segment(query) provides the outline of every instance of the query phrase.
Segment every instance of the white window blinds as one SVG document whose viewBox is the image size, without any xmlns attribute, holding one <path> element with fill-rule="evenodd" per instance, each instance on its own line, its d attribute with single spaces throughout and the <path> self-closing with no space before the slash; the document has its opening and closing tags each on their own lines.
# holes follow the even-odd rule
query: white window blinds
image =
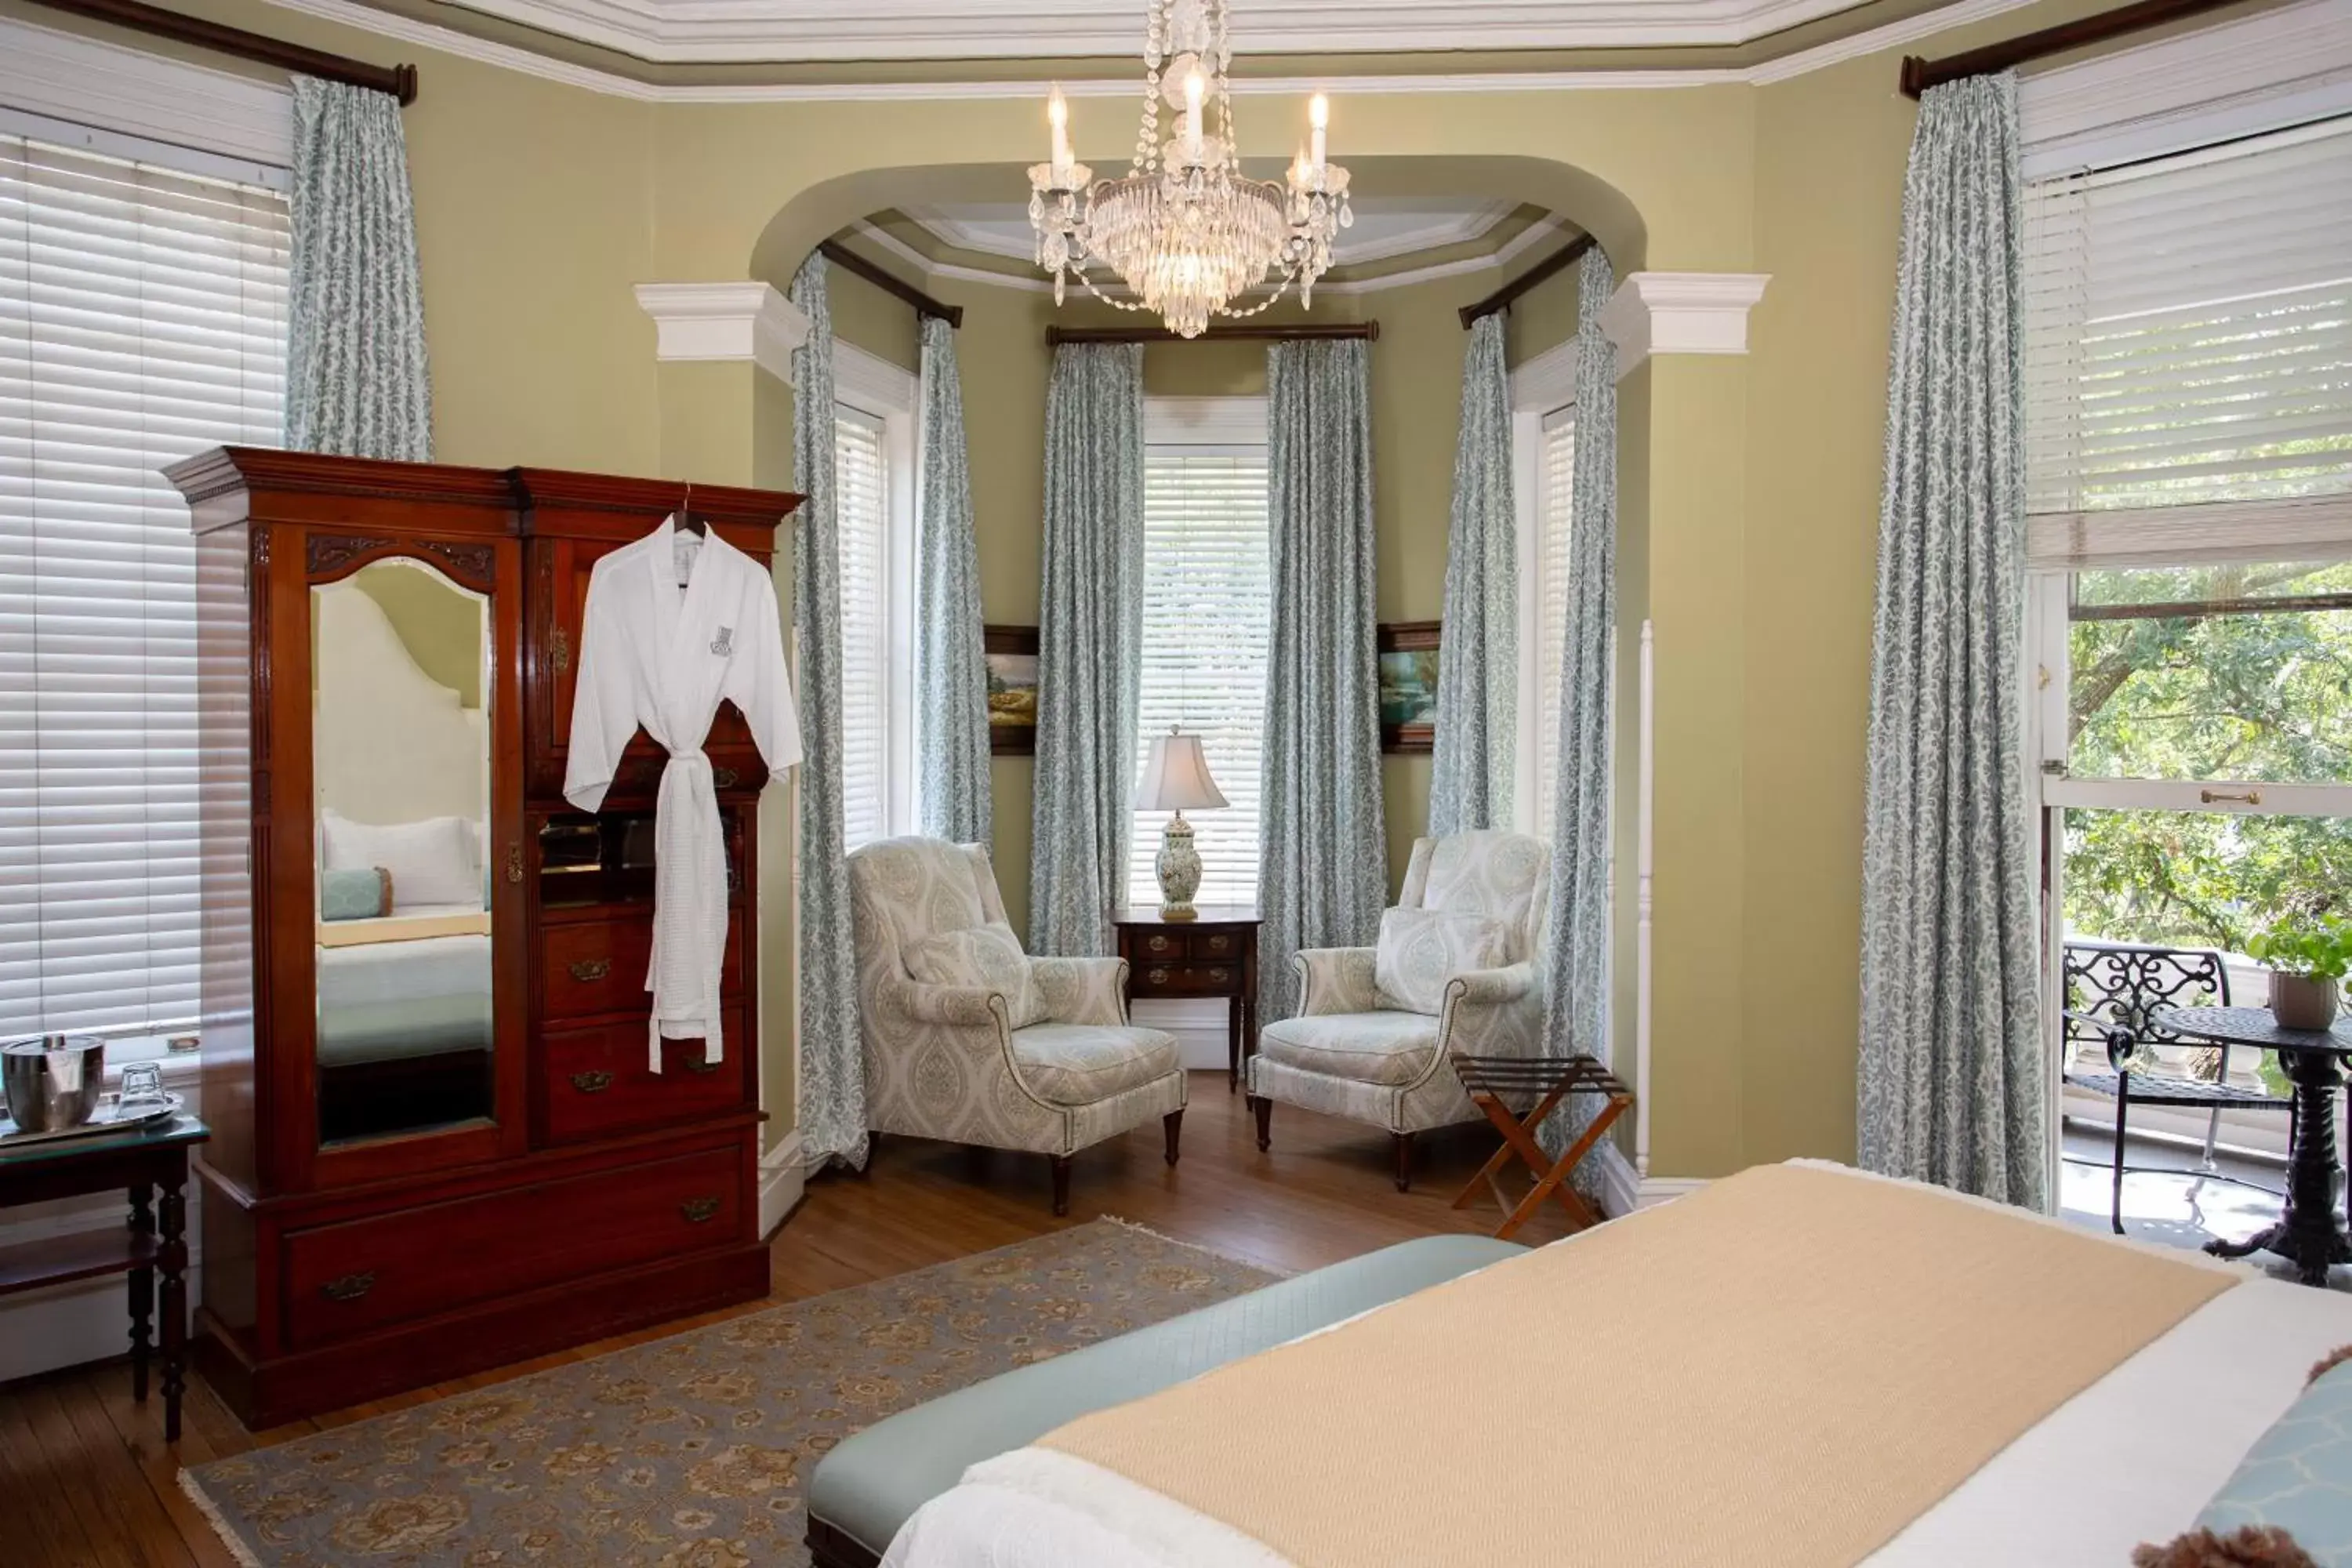
<svg viewBox="0 0 2352 1568">
<path fill-rule="evenodd" d="M 1537 514 L 1540 534 L 1538 550 L 1536 704 L 1532 722 L 1538 758 L 1535 832 L 1549 838 L 1552 830 L 1552 806 L 1558 787 L 1561 672 L 1567 630 L 1571 503 L 1575 447 L 1575 426 L 1571 410 L 1547 421 L 1541 450 L 1541 486 Z"/>
<path fill-rule="evenodd" d="M 1259 865 L 1259 791 L 1271 599 L 1265 460 L 1262 447 L 1192 448 L 1161 446 L 1148 452 L 1145 473 L 1145 588 L 1136 775 L 1139 777 L 1151 738 L 1177 725 L 1201 738 L 1209 770 L 1230 805 L 1188 816 L 1204 868 L 1197 903 L 1251 903 L 1255 900 Z M 1156 909 L 1160 897 L 1154 865 L 1169 813 L 1137 810 L 1133 822 L 1129 883 L 1131 904 Z"/>
<path fill-rule="evenodd" d="M 891 607 L 888 473 L 883 421 L 845 405 L 835 405 L 835 512 L 841 588 L 844 831 L 849 849 L 888 836 Z"/>
<path fill-rule="evenodd" d="M 2027 188 L 2025 246 L 2027 476 L 2038 560 L 2063 556 L 2068 532 L 2114 535 L 2138 527 L 2178 536 L 2185 505 L 2207 508 L 2215 522 L 2260 527 L 2262 513 L 2352 512 L 2352 121 L 2338 120 L 2110 170 L 2040 181 Z"/>
<path fill-rule="evenodd" d="M 275 445 L 281 439 L 288 233 L 284 199 L 273 192 L 0 134 L 0 1033 L 178 1026 L 197 1017 L 199 942 L 194 554 L 185 507 L 158 469 L 217 443 Z"/>
</svg>

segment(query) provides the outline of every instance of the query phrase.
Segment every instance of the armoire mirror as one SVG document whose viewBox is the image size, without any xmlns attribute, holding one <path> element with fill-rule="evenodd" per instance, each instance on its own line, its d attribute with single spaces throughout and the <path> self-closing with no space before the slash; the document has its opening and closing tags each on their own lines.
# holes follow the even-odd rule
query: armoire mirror
<svg viewBox="0 0 2352 1568">
<path fill-rule="evenodd" d="M 489 821 L 494 639 L 488 595 L 464 587 L 425 559 L 387 554 L 335 581 L 311 584 L 314 820 L 317 851 L 316 1049 L 320 1142 L 330 1144 L 447 1127 L 493 1116 L 494 1024 Z"/>
</svg>

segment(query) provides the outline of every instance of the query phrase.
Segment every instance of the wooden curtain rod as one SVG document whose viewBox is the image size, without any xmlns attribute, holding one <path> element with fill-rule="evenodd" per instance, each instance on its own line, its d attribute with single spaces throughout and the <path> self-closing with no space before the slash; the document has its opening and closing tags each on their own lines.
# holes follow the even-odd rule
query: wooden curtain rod
<svg viewBox="0 0 2352 1568">
<path fill-rule="evenodd" d="M 1050 325 L 1045 331 L 1048 345 L 1127 343 L 1168 344 L 1204 342 L 1239 342 L 1378 340 L 1380 332 L 1378 321 L 1358 323 L 1285 326 L 1266 325 L 1211 326 L 1202 336 L 1186 340 L 1163 328 L 1067 328 Z"/>
<path fill-rule="evenodd" d="M 1906 56 L 1900 65 L 1899 87 L 1904 95 L 1916 100 L 1927 89 L 1972 76 L 1996 72 L 2067 50 L 2114 39 L 2168 22 L 2217 9 L 2242 0 L 2138 0 L 2132 4 L 1933 61 Z"/>
<path fill-rule="evenodd" d="M 413 102 L 418 95 L 418 73 L 415 65 L 379 66 L 158 7 L 137 0 L 33 0 L 36 4 L 107 22 L 142 33 L 269 65 L 293 72 L 387 93 L 404 106 Z"/>
<path fill-rule="evenodd" d="M 1585 235 L 1480 301 L 1460 309 L 1459 314 L 1463 329 L 1470 329 L 1480 318 L 1505 310 L 1520 298 L 1571 265 L 1596 245 L 1593 236 Z"/>
<path fill-rule="evenodd" d="M 832 240 L 820 243 L 817 250 L 830 262 L 895 296 L 916 310 L 919 315 L 944 319 L 951 328 L 960 329 L 963 315 L 963 307 L 945 304 Z"/>
</svg>

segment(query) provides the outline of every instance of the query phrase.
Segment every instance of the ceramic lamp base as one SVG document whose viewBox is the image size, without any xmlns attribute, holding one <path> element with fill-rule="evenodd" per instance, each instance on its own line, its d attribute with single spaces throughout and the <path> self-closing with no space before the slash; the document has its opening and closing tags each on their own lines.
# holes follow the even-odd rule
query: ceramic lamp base
<svg viewBox="0 0 2352 1568">
<path fill-rule="evenodd" d="M 1191 921 L 1199 917 L 1192 900 L 1199 887 L 1202 867 L 1194 847 L 1193 831 L 1179 812 L 1164 828 L 1162 844 L 1155 867 L 1162 895 L 1160 919 L 1171 922 Z"/>
</svg>

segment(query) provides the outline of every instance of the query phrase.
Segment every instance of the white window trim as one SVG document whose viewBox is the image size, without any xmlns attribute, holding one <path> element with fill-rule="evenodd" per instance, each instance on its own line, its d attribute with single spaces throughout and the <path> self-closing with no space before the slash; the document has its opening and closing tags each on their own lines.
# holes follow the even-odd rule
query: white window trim
<svg viewBox="0 0 2352 1568">
<path fill-rule="evenodd" d="M 2352 111 L 2352 0 L 2301 0 L 2294 4 L 2023 78 L 2018 89 L 2023 176 L 2029 181 L 2130 163 Z"/>
<path fill-rule="evenodd" d="M 1541 637 L 1533 635 L 1540 617 L 1540 563 L 1542 549 L 1542 499 L 1546 434 L 1561 421 L 1573 418 L 1576 404 L 1576 342 L 1572 337 L 1511 371 L 1512 440 L 1517 549 L 1519 572 L 1517 704 L 1519 738 L 1515 760 L 1514 825 L 1518 831 L 1549 839 L 1552 826 L 1545 804 L 1538 799 L 1541 726 L 1558 720 L 1538 711 L 1543 676 L 1539 667 Z"/>
<path fill-rule="evenodd" d="M 291 93 L 289 88 L 13 19 L 0 18 L 0 105 L 18 134 L 178 168 L 183 172 L 282 187 L 292 156 Z M 130 138 L 136 145 L 126 147 L 113 139 Z"/>
<path fill-rule="evenodd" d="M 891 836 L 913 833 L 917 826 L 915 746 L 915 647 L 919 382 L 918 375 L 869 352 L 836 340 L 834 350 L 835 402 L 881 421 L 889 510 L 886 539 L 889 666 L 887 676 L 885 832 Z"/>
</svg>

